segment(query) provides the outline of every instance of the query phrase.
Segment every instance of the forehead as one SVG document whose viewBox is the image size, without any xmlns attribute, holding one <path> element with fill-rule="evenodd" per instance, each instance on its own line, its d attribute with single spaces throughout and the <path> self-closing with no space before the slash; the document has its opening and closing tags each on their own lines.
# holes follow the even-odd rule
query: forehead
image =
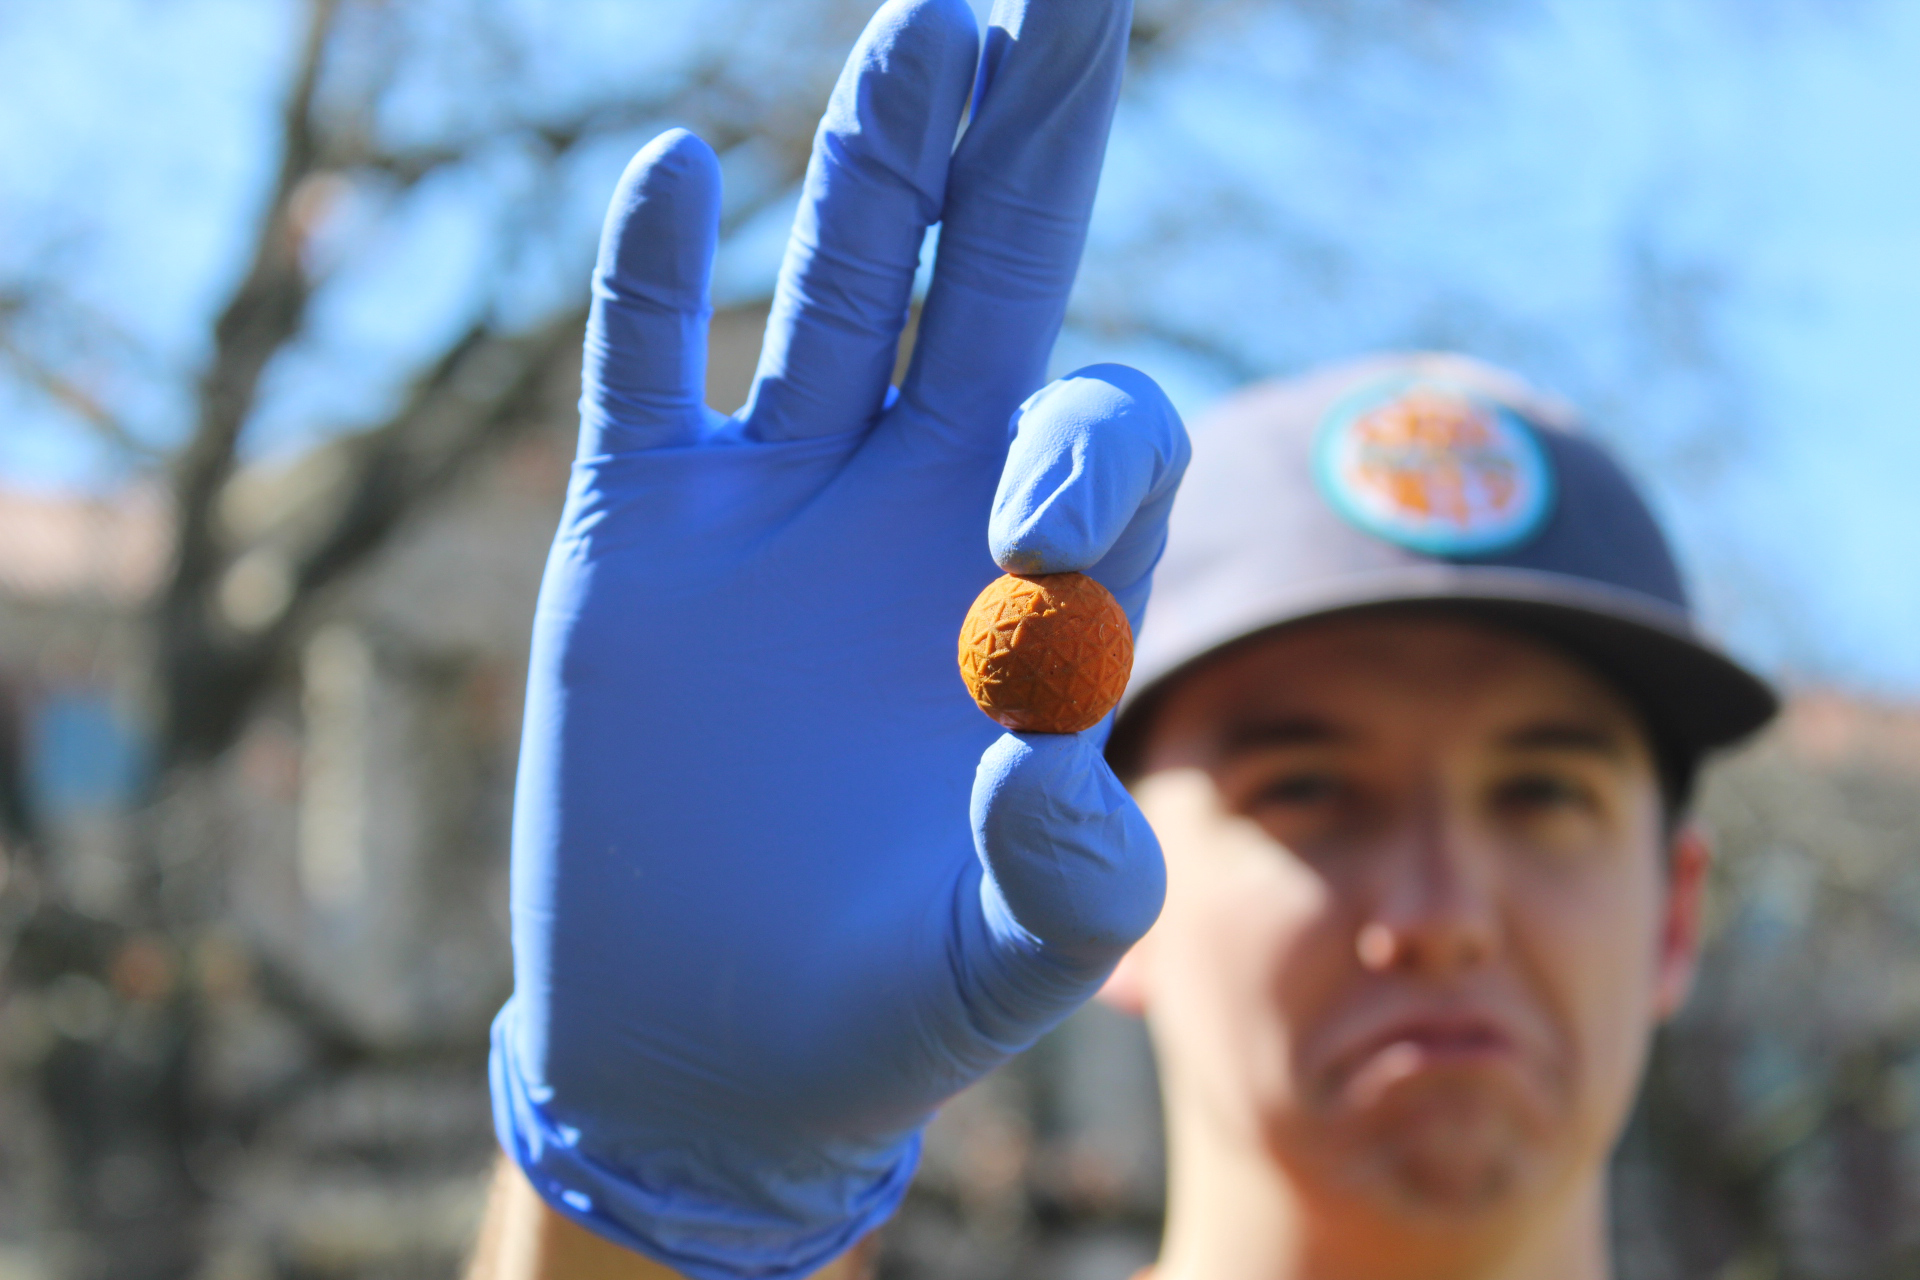
<svg viewBox="0 0 1920 1280">
<path fill-rule="evenodd" d="M 1323 723 L 1356 740 L 1422 738 L 1455 744 L 1503 735 L 1536 722 L 1567 723 L 1617 733 L 1645 751 L 1645 735 L 1636 709 L 1597 673 L 1554 647 L 1525 634 L 1457 615 L 1408 609 L 1342 615 L 1295 625 L 1237 646 L 1181 676 L 1163 694 L 1146 739 L 1146 764 L 1178 743 L 1182 755 L 1201 745 L 1217 750 L 1247 724 L 1300 719 Z"/>
</svg>

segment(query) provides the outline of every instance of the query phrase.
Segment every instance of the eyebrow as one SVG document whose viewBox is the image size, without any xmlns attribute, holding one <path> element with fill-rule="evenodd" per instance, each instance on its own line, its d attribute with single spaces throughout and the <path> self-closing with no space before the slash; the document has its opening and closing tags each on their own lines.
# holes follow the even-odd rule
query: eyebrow
<svg viewBox="0 0 1920 1280">
<path fill-rule="evenodd" d="M 1501 748 L 1520 751 L 1535 750 L 1583 752 L 1613 759 L 1623 758 L 1627 753 L 1627 745 L 1618 731 L 1602 726 L 1583 722 L 1565 721 L 1545 721 L 1529 725 L 1505 735 L 1500 741 Z"/>
<path fill-rule="evenodd" d="M 1323 719 L 1311 716 L 1286 716 L 1269 719 L 1244 721 L 1230 727 L 1224 736 L 1222 745 L 1228 754 L 1244 751 L 1289 747 L 1340 744 L 1353 741 L 1353 735 L 1343 731 Z"/>
<path fill-rule="evenodd" d="M 1311 714 L 1245 721 L 1231 726 L 1223 736 L 1222 745 L 1226 754 L 1265 749 L 1349 744 L 1357 740 L 1355 735 Z M 1500 748 L 1515 751 L 1564 751 L 1590 754 L 1618 760 L 1627 756 L 1627 745 L 1619 732 L 1604 726 L 1578 721 L 1553 721 L 1533 722 L 1503 736 L 1499 741 Z"/>
</svg>

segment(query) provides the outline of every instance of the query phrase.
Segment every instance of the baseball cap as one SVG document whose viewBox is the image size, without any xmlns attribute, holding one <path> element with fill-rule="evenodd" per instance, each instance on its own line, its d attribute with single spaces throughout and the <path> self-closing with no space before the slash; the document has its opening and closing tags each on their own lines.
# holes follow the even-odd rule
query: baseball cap
<svg viewBox="0 0 1920 1280">
<path fill-rule="evenodd" d="M 1762 727 L 1779 708 L 1772 688 L 1701 635 L 1667 540 L 1630 479 L 1605 449 L 1579 433 L 1575 413 L 1506 372 L 1463 356 L 1425 353 L 1373 357 L 1294 379 L 1260 383 L 1231 397 L 1195 424 L 1193 458 L 1171 517 L 1168 542 L 1109 749 L 1118 766 L 1131 750 L 1155 698 L 1179 673 L 1230 647 L 1285 625 L 1356 611 L 1430 604 L 1531 634 L 1585 662 L 1635 701 L 1661 748 L 1693 761 Z"/>
</svg>

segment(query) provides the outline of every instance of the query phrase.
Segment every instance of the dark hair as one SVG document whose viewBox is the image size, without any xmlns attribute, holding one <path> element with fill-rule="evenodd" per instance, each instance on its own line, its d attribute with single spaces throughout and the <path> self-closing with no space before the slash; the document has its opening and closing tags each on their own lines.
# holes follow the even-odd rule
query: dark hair
<svg viewBox="0 0 1920 1280">
<path fill-rule="evenodd" d="M 1641 708 L 1642 720 L 1649 725 L 1648 734 L 1653 754 L 1658 786 L 1661 793 L 1663 824 L 1668 835 L 1672 835 L 1686 819 L 1693 803 L 1702 759 L 1697 752 L 1676 746 L 1671 737 L 1652 728 L 1652 722 Z"/>
</svg>

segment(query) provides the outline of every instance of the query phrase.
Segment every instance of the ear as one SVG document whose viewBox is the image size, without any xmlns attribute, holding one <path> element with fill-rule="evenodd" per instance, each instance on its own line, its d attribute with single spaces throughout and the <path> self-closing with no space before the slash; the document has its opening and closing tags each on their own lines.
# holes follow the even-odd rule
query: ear
<svg viewBox="0 0 1920 1280">
<path fill-rule="evenodd" d="M 1146 1010 L 1148 952 L 1155 934 L 1151 929 L 1148 934 L 1132 947 L 1122 958 L 1096 996 L 1102 1003 L 1121 1012 L 1137 1017 L 1144 1017 Z"/>
<path fill-rule="evenodd" d="M 1705 888 L 1714 857 L 1710 841 L 1703 829 L 1689 824 L 1678 829 L 1671 839 L 1666 868 L 1666 891 L 1656 970 L 1655 1009 L 1662 1022 L 1673 1016 L 1684 1004 L 1692 988 L 1699 958 Z"/>
</svg>

